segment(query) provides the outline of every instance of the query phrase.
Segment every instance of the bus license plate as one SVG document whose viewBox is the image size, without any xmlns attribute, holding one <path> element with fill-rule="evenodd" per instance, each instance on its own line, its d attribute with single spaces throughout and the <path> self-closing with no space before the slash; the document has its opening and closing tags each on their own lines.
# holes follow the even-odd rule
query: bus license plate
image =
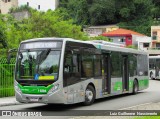
<svg viewBox="0 0 160 119">
<path fill-rule="evenodd" d="M 32 98 L 31 96 L 30 101 L 34 102 L 38 102 L 39 98 L 33 97 Z"/>
</svg>

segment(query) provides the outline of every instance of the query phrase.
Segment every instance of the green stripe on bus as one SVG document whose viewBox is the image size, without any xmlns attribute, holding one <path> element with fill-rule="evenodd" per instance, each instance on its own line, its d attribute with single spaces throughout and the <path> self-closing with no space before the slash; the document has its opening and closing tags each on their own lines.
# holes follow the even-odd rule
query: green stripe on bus
<svg viewBox="0 0 160 119">
<path fill-rule="evenodd" d="M 122 90 L 122 82 L 115 82 L 114 87 L 114 91 L 117 91 Z M 133 88 L 133 81 L 131 79 L 129 82 L 129 88 Z"/>
<path fill-rule="evenodd" d="M 142 80 L 138 80 L 139 84 L 139 87 L 148 87 L 149 83 L 149 80 L 148 79 L 144 79 Z M 114 87 L 114 91 L 117 91 L 122 90 L 122 82 L 115 82 Z M 130 80 L 129 83 L 129 88 L 131 88 L 132 90 L 133 86 L 133 80 Z"/>
<path fill-rule="evenodd" d="M 139 86 L 142 87 L 147 87 L 149 84 L 149 80 L 147 79 L 142 79 L 144 80 L 139 80 Z"/>
<path fill-rule="evenodd" d="M 133 86 L 133 80 L 130 80 L 129 83 L 129 88 L 131 88 L 132 90 Z"/>
<path fill-rule="evenodd" d="M 49 90 L 53 87 L 53 84 L 50 85 L 46 87 L 44 86 L 21 86 L 19 83 L 18 85 L 19 87 L 22 92 L 22 93 L 27 94 L 47 94 Z"/>
<path fill-rule="evenodd" d="M 122 82 L 115 82 L 114 87 L 114 91 L 118 91 L 122 90 Z"/>
</svg>

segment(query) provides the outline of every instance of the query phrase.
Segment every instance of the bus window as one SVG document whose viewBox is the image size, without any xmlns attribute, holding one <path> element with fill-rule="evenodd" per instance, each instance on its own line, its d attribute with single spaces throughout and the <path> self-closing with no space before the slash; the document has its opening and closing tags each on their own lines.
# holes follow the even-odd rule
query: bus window
<svg viewBox="0 0 160 119">
<path fill-rule="evenodd" d="M 128 76 L 132 77 L 136 75 L 137 75 L 137 66 L 136 68 L 137 61 L 137 57 L 134 55 L 130 55 L 129 60 L 129 73 L 130 75 Z"/>
<path fill-rule="evenodd" d="M 101 55 L 94 55 L 94 76 L 97 77 L 102 76 L 102 72 L 101 59 Z"/>
<path fill-rule="evenodd" d="M 93 55 L 87 54 L 88 55 L 83 55 L 82 58 L 82 72 L 81 73 L 82 77 L 93 77 Z"/>
<path fill-rule="evenodd" d="M 148 64 L 147 66 L 148 63 L 146 59 L 147 59 L 147 56 L 145 55 L 138 55 L 137 62 L 137 66 L 138 70 L 137 68 L 138 76 L 147 76 L 148 74 Z"/>
<path fill-rule="evenodd" d="M 122 77 L 121 68 L 121 60 L 120 53 L 118 52 L 112 52 L 111 57 L 111 77 L 114 78 Z"/>
<path fill-rule="evenodd" d="M 67 73 L 72 72 L 72 54 L 69 52 L 67 52 L 65 56 L 64 70 L 64 72 L 69 72 Z"/>
<path fill-rule="evenodd" d="M 79 55 L 77 54 L 73 54 L 73 52 L 71 51 L 67 51 L 65 55 L 64 66 L 64 86 L 66 86 L 74 84 L 78 82 L 79 82 L 80 78 L 80 74 L 79 70 L 80 72 L 79 67 L 80 69 L 79 65 L 80 67 L 79 62 Z"/>
</svg>

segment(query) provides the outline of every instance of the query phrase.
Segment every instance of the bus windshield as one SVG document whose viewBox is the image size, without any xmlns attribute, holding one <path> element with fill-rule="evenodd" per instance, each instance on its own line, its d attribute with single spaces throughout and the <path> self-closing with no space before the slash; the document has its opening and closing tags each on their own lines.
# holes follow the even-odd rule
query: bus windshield
<svg viewBox="0 0 160 119">
<path fill-rule="evenodd" d="M 38 51 L 32 50 L 26 50 L 20 51 L 18 56 L 16 70 L 16 80 L 54 80 L 54 81 L 58 79 L 59 64 L 60 56 L 60 51 L 56 50 L 46 49 L 42 49 L 44 50 L 36 50 Z"/>
<path fill-rule="evenodd" d="M 155 68 L 156 63 L 156 59 L 149 59 L 149 69 L 152 70 Z"/>
<path fill-rule="evenodd" d="M 160 58 L 150 58 L 149 61 L 149 69 L 152 70 L 156 69 L 157 67 L 159 70 L 160 66 Z"/>
</svg>

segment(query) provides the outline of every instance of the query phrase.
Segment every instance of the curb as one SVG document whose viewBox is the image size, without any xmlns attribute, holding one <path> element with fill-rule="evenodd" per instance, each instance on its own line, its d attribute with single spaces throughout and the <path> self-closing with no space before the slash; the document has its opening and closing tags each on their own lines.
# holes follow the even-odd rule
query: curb
<svg viewBox="0 0 160 119">
<path fill-rule="evenodd" d="M 0 107 L 5 106 L 18 105 L 20 105 L 24 103 L 20 103 L 16 101 L 13 102 L 8 102 L 0 103 Z"/>
</svg>

